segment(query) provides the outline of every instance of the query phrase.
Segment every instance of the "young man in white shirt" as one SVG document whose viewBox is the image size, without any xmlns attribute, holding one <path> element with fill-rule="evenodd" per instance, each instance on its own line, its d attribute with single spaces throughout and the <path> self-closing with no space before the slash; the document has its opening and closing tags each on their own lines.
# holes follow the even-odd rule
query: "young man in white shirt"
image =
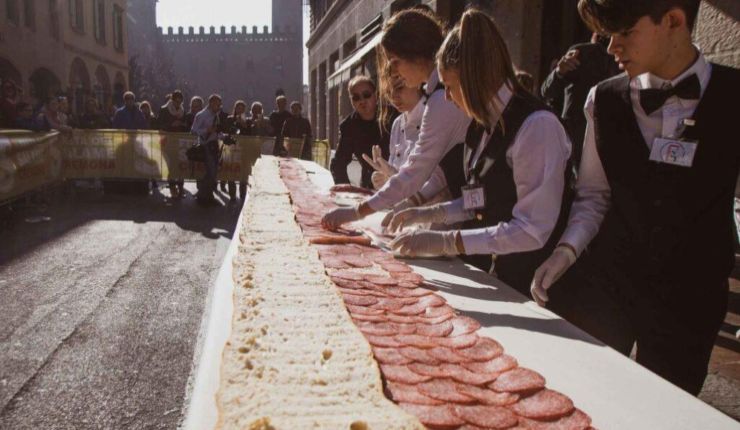
<svg viewBox="0 0 740 430">
<path fill-rule="evenodd" d="M 740 71 L 708 63 L 690 39 L 700 0 L 621 0 L 579 0 L 579 11 L 586 22 L 596 31 L 611 37 L 608 50 L 626 73 L 594 86 L 586 101 L 587 130 L 574 203 L 567 228 L 551 257 L 538 268 L 532 286 L 533 297 L 542 305 L 549 299 L 547 291 L 580 256 L 579 263 L 552 293 L 552 308 L 622 353 L 629 354 L 637 344 L 637 362 L 694 395 L 702 389 L 713 344 L 726 312 L 729 276 L 734 264 L 734 229 L 731 215 L 740 154 L 736 136 L 736 110 L 726 108 L 740 100 Z"/>
</svg>

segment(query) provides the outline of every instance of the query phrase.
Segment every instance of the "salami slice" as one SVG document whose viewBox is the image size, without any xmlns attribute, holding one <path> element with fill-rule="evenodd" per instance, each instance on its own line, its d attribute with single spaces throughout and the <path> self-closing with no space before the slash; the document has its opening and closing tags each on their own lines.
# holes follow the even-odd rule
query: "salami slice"
<svg viewBox="0 0 740 430">
<path fill-rule="evenodd" d="M 350 305 L 351 304 L 346 304 L 347 309 L 353 317 L 357 314 L 368 315 L 383 315 L 386 313 L 382 310 L 369 308 L 369 307 Z"/>
<path fill-rule="evenodd" d="M 393 286 L 398 285 L 398 280 L 387 276 L 380 275 L 367 274 L 363 277 L 367 281 L 377 285 L 389 286 Z"/>
<path fill-rule="evenodd" d="M 353 289 L 363 289 L 364 287 L 357 281 L 349 280 L 347 279 L 330 276 L 333 283 L 342 288 Z"/>
<path fill-rule="evenodd" d="M 445 404 L 436 406 L 424 405 L 420 405 L 402 402 L 398 405 L 410 414 L 416 416 L 423 425 L 434 427 L 457 427 L 464 424 L 464 420 L 455 415 L 452 405 Z"/>
<path fill-rule="evenodd" d="M 462 365 L 473 372 L 483 372 L 493 374 L 499 374 L 518 366 L 516 359 L 506 354 L 504 354 L 496 358 L 483 362 L 469 362 Z"/>
<path fill-rule="evenodd" d="M 375 357 L 378 362 L 382 364 L 399 365 L 403 365 L 407 364 L 412 363 L 412 360 L 400 354 L 397 348 L 393 348 L 373 347 L 372 350 Z"/>
<path fill-rule="evenodd" d="M 445 378 L 450 376 L 442 367 L 438 365 L 434 365 L 419 363 L 412 363 L 408 364 L 408 368 L 415 373 L 436 378 Z"/>
<path fill-rule="evenodd" d="M 380 336 L 363 333 L 365 337 L 372 346 L 381 347 L 386 347 L 397 348 L 401 346 L 392 336 Z"/>
<path fill-rule="evenodd" d="M 477 386 L 486 384 L 496 379 L 496 375 L 491 375 L 491 374 L 471 372 L 464 367 L 458 364 L 444 363 L 439 366 L 444 373 L 449 377 L 460 383 L 473 385 Z"/>
<path fill-rule="evenodd" d="M 356 244 L 366 246 L 371 246 L 371 241 L 368 237 L 364 236 L 338 236 L 323 235 L 319 236 L 316 236 L 309 239 L 309 243 L 314 244 Z"/>
<path fill-rule="evenodd" d="M 346 269 L 350 267 L 343 259 L 334 257 L 327 257 L 320 259 L 326 268 L 333 269 Z"/>
<path fill-rule="evenodd" d="M 411 346 L 419 348 L 426 349 L 434 348 L 438 344 L 434 341 L 438 340 L 438 338 L 432 338 L 427 336 L 423 336 L 415 334 L 401 334 L 395 336 L 395 340 L 402 344 L 407 346 Z"/>
<path fill-rule="evenodd" d="M 357 326 L 363 334 L 367 334 L 381 336 L 392 336 L 398 334 L 398 329 L 396 325 L 392 323 L 382 322 L 378 323 L 372 322 L 365 322 L 361 323 L 358 323 Z"/>
<path fill-rule="evenodd" d="M 571 413 L 574 409 L 573 402 L 566 396 L 556 391 L 548 389 L 544 389 L 528 397 L 520 399 L 518 402 L 510 406 L 511 410 L 523 417 L 541 420 L 554 420 L 565 416 Z"/>
<path fill-rule="evenodd" d="M 514 413 L 507 409 L 499 406 L 479 405 L 468 406 L 464 405 L 456 405 L 453 412 L 459 417 L 468 423 L 486 428 L 495 429 L 504 429 L 512 427 L 518 423 L 518 418 Z"/>
<path fill-rule="evenodd" d="M 424 277 L 414 272 L 394 272 L 392 277 L 398 281 L 403 281 L 415 283 L 419 284 L 424 281 Z"/>
<path fill-rule="evenodd" d="M 437 315 L 429 315 L 429 308 L 442 307 L 446 302 L 444 299 L 437 295 L 431 294 L 433 295 L 426 295 L 418 299 L 418 302 L 404 307 L 394 312 L 401 315 L 419 315 L 423 314 L 426 316 L 439 316 Z M 452 308 L 449 308 L 453 313 Z"/>
<path fill-rule="evenodd" d="M 350 305 L 359 306 L 368 306 L 373 305 L 378 303 L 378 298 L 370 296 L 366 296 L 350 294 L 343 294 L 343 298 L 346 304 Z"/>
<path fill-rule="evenodd" d="M 368 315 L 356 313 L 351 315 L 352 319 L 357 324 L 360 322 L 387 322 L 387 318 L 382 315 Z"/>
<path fill-rule="evenodd" d="M 455 317 L 454 313 L 446 313 L 441 315 L 433 317 L 426 317 L 421 315 L 417 316 L 413 316 L 416 322 L 422 324 L 438 324 L 451 319 Z"/>
<path fill-rule="evenodd" d="M 362 296 L 370 296 L 382 298 L 387 297 L 383 293 L 376 291 L 364 289 L 351 289 L 339 287 L 339 291 L 343 294 L 357 295 Z"/>
<path fill-rule="evenodd" d="M 434 337 L 444 337 L 450 334 L 453 330 L 453 324 L 449 321 L 445 321 L 438 324 L 426 324 L 418 323 L 416 329 L 416 333 L 420 335 Z"/>
<path fill-rule="evenodd" d="M 472 361 L 487 361 L 500 356 L 503 354 L 503 348 L 499 343 L 492 339 L 488 338 L 479 338 L 475 344 L 469 348 L 455 350 L 458 354 Z"/>
<path fill-rule="evenodd" d="M 538 373 L 530 369 L 519 367 L 500 374 L 498 378 L 488 387 L 498 392 L 508 392 L 517 393 L 537 391 L 545 387 L 545 378 Z"/>
<path fill-rule="evenodd" d="M 428 352 L 430 350 L 427 350 L 411 346 L 408 346 L 397 349 L 399 353 L 415 362 L 430 365 L 439 365 L 439 360 L 431 356 Z"/>
<path fill-rule="evenodd" d="M 353 281 L 359 281 L 364 279 L 365 275 L 361 273 L 354 272 L 349 270 L 337 270 L 339 271 L 334 271 L 329 275 L 333 278 L 338 278 Z"/>
<path fill-rule="evenodd" d="M 377 303 L 373 304 L 373 308 L 386 310 L 387 311 L 397 311 L 405 306 L 408 306 L 410 301 L 416 301 L 416 298 L 397 298 L 388 297 L 384 298 L 379 298 Z"/>
<path fill-rule="evenodd" d="M 513 404 L 519 400 L 519 395 L 511 393 L 499 393 L 486 388 L 482 388 L 471 385 L 460 384 L 457 388 L 460 393 L 474 398 L 484 405 L 505 406 Z"/>
<path fill-rule="evenodd" d="M 405 273 L 412 272 L 412 269 L 407 265 L 403 263 L 391 261 L 386 261 L 380 264 L 381 268 L 391 273 Z"/>
<path fill-rule="evenodd" d="M 474 333 L 453 337 L 437 338 L 433 338 L 437 343 L 440 346 L 456 349 L 468 348 L 474 345 L 478 341 L 478 336 Z"/>
<path fill-rule="evenodd" d="M 342 257 L 345 263 L 353 267 L 360 268 L 368 268 L 373 266 L 372 262 L 360 256 L 349 255 Z"/>
<path fill-rule="evenodd" d="M 418 374 L 412 371 L 405 365 L 393 365 L 381 364 L 380 368 L 386 380 L 396 382 L 408 384 L 417 384 L 432 380 L 432 378 L 428 376 Z"/>
<path fill-rule="evenodd" d="M 455 337 L 468 334 L 473 333 L 478 330 L 481 326 L 479 322 L 469 317 L 465 316 L 457 316 L 451 320 L 453 327 L 450 337 Z"/>
<path fill-rule="evenodd" d="M 443 305 L 439 306 L 429 307 L 425 309 L 422 316 L 427 318 L 431 318 L 438 317 L 445 315 L 455 315 L 455 310 L 447 305 Z M 439 296 L 434 296 L 437 297 Z"/>
<path fill-rule="evenodd" d="M 467 360 L 463 357 L 456 353 L 456 351 L 449 348 L 436 346 L 438 347 L 427 350 L 428 355 L 434 359 L 438 360 L 441 362 L 459 364 L 466 362 Z"/>
<path fill-rule="evenodd" d="M 520 421 L 529 428 L 533 430 L 584 430 L 589 428 L 592 420 L 589 416 L 579 409 L 575 409 L 571 414 L 553 421 L 541 421 L 525 418 L 520 418 Z"/>
<path fill-rule="evenodd" d="M 463 404 L 470 403 L 474 403 L 475 399 L 458 392 L 456 388 L 459 383 L 447 378 L 438 378 L 417 384 L 417 387 L 421 393 L 438 400 Z"/>
<path fill-rule="evenodd" d="M 387 294 L 394 297 L 421 297 L 433 294 L 433 292 L 423 288 L 406 288 L 398 286 L 386 286 L 388 287 L 383 287 L 383 291 Z"/>
<path fill-rule="evenodd" d="M 419 392 L 416 386 L 392 382 L 387 383 L 387 390 L 389 393 L 392 400 L 398 403 L 409 403 L 419 405 L 442 405 L 444 402 L 431 398 Z"/>
<path fill-rule="evenodd" d="M 366 195 L 373 195 L 375 191 L 365 188 L 356 186 L 349 184 L 338 184 L 330 187 L 330 192 L 335 193 L 339 192 L 354 193 Z"/>
</svg>

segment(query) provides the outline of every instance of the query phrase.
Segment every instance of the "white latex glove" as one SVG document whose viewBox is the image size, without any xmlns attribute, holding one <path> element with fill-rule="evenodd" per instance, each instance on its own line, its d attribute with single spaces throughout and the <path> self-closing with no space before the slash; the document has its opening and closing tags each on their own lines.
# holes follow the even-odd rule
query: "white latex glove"
<svg viewBox="0 0 740 430">
<path fill-rule="evenodd" d="M 570 247 L 561 245 L 556 247 L 552 254 L 546 261 L 541 264 L 535 272 L 531 288 L 531 293 L 533 298 L 539 305 L 544 307 L 549 298 L 546 291 L 576 262 L 577 256 Z"/>
<path fill-rule="evenodd" d="M 324 215 L 321 222 L 323 228 L 330 230 L 337 230 L 341 225 L 355 221 L 356 221 L 362 218 L 359 213 L 358 206 L 352 207 L 341 207 L 333 210 Z"/>
<path fill-rule="evenodd" d="M 378 171 L 376 171 L 372 173 L 371 177 L 371 181 L 375 190 L 379 190 L 388 180 L 389 176 L 385 175 L 385 174 Z"/>
<path fill-rule="evenodd" d="M 372 148 L 372 157 L 370 157 L 366 154 L 362 155 L 363 159 L 375 170 L 389 177 L 394 175 L 397 173 L 397 169 L 390 165 L 387 160 L 383 158 L 381 147 L 375 144 Z"/>
<path fill-rule="evenodd" d="M 446 212 L 443 206 L 437 205 L 411 208 L 398 212 L 391 220 L 388 228 L 389 232 L 394 233 L 399 231 L 405 227 L 416 224 L 430 223 L 444 223 L 446 219 Z"/>
<path fill-rule="evenodd" d="M 389 211 L 385 216 L 381 222 L 381 226 L 385 229 L 388 227 L 393 217 L 398 213 L 406 209 L 418 206 L 410 197 L 396 204 L 393 208 L 392 207 Z"/>
<path fill-rule="evenodd" d="M 459 254 L 456 244 L 456 235 L 457 231 L 440 231 L 416 230 L 402 233 L 388 244 L 395 254 L 408 257 L 423 257 L 454 256 Z"/>
</svg>

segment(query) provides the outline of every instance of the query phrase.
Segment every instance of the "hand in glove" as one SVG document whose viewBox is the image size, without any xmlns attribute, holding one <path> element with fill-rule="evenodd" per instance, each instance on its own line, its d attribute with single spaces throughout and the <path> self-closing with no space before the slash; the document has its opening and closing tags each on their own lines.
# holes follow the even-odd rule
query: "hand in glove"
<svg viewBox="0 0 740 430">
<path fill-rule="evenodd" d="M 363 159 L 375 170 L 389 177 L 394 175 L 397 173 L 397 169 L 389 164 L 387 160 L 383 158 L 381 149 L 379 145 L 374 145 L 372 148 L 372 158 L 366 154 L 362 155 Z"/>
<path fill-rule="evenodd" d="M 337 230 L 341 225 L 362 219 L 357 206 L 353 207 L 341 207 L 333 210 L 324 215 L 321 222 L 323 228 L 330 230 Z"/>
<path fill-rule="evenodd" d="M 389 243 L 390 248 L 398 255 L 409 257 L 423 257 L 454 256 L 460 254 L 456 242 L 456 236 L 459 231 L 440 231 L 416 230 L 402 233 Z"/>
<path fill-rule="evenodd" d="M 383 219 L 381 223 L 381 227 L 386 228 L 388 227 L 393 217 L 398 213 L 406 209 L 418 206 L 414 198 L 407 198 L 394 206 L 394 207 L 390 209 Z"/>
<path fill-rule="evenodd" d="M 399 231 L 405 227 L 415 224 L 432 223 L 444 223 L 446 218 L 446 212 L 443 206 L 437 205 L 432 206 L 410 208 L 399 212 L 394 216 L 390 222 L 388 230 L 391 232 L 395 232 Z"/>
<path fill-rule="evenodd" d="M 533 281 L 530 289 L 533 298 L 540 306 L 544 306 L 549 299 L 547 294 L 547 290 L 574 264 L 577 258 L 575 251 L 568 245 L 559 245 L 545 262 L 543 262 L 535 272 Z"/>
</svg>

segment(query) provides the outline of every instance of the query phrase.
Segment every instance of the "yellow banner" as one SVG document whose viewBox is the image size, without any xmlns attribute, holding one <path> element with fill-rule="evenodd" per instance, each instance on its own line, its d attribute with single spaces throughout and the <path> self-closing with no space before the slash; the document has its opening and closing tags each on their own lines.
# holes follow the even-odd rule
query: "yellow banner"
<svg viewBox="0 0 740 430">
<path fill-rule="evenodd" d="M 100 130 L 75 130 L 70 133 L 38 133 L 5 130 L 0 133 L 0 201 L 6 200 L 55 181 L 74 178 L 177 179 L 198 179 L 204 175 L 204 164 L 188 162 L 186 151 L 198 140 L 193 134 L 150 131 Z M 222 153 L 217 179 L 227 181 L 246 181 L 257 158 L 262 154 L 271 154 L 274 146 L 274 137 L 235 136 L 236 145 L 220 145 Z M 312 147 L 313 160 L 328 168 L 330 154 L 329 141 L 314 141 Z M 285 139 L 284 143 L 291 154 L 300 152 L 303 143 L 301 139 Z"/>
</svg>

